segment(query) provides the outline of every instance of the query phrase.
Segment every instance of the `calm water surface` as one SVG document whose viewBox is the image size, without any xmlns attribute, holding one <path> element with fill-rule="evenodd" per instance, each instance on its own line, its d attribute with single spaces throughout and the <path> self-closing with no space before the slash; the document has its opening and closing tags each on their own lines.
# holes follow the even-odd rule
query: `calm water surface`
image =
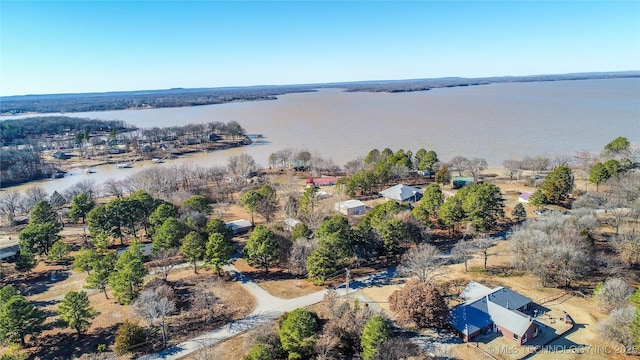
<svg viewBox="0 0 640 360">
<path fill-rule="evenodd" d="M 497 84 L 478 86 L 436 89 L 424 92 L 402 93 L 346 93 L 339 89 L 325 89 L 318 92 L 283 95 L 276 101 L 245 102 L 194 107 L 78 113 L 65 115 L 103 119 L 119 119 L 142 128 L 206 122 L 236 120 L 250 133 L 264 134 L 265 140 L 244 148 L 188 156 L 160 165 L 144 164 L 132 169 L 116 169 L 112 166 L 103 167 L 90 177 L 99 181 L 109 178 L 121 179 L 149 166 L 170 166 L 174 164 L 189 163 L 205 166 L 225 164 L 229 156 L 245 152 L 253 156 L 259 164 L 266 165 L 269 154 L 283 148 L 305 148 L 331 158 L 340 165 L 375 148 L 405 149 L 415 151 L 420 148 L 434 149 L 445 162 L 456 155 L 485 158 L 491 165 L 500 165 L 503 160 L 513 156 L 570 154 L 582 149 L 597 151 L 614 138 L 621 135 L 636 143 L 640 142 L 640 79 L 595 80 Z M 50 192 L 64 189 L 86 176 L 74 176 L 39 183 Z"/>
</svg>

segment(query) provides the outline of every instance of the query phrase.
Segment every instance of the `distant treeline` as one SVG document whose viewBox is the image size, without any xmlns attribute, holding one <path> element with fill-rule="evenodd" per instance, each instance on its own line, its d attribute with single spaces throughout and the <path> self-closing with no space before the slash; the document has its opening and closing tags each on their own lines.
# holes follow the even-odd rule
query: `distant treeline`
<svg viewBox="0 0 640 360">
<path fill-rule="evenodd" d="M 52 116 L 48 117 L 35 117 L 0 121 L 0 146 L 19 145 L 33 141 L 47 136 L 75 134 L 90 134 L 98 132 L 102 133 L 114 131 L 118 132 L 126 129 L 133 130 L 133 128 L 127 128 L 126 124 L 120 120 L 113 120 L 109 121 L 83 118 L 84 119 L 62 116 Z"/>
<path fill-rule="evenodd" d="M 53 113 L 98 111 L 134 109 L 195 106 L 242 101 L 269 100 L 275 100 L 277 95 L 289 93 L 315 91 L 309 87 L 284 86 L 280 87 L 261 86 L 259 87 L 232 88 L 190 89 L 178 89 L 143 91 L 76 94 L 42 95 L 10 96 L 0 98 L 0 114 L 7 115 L 29 113 Z"/>
<path fill-rule="evenodd" d="M 27 113 L 55 113 L 154 108 L 194 106 L 225 103 L 239 101 L 275 100 L 278 95 L 302 92 L 312 92 L 322 88 L 340 88 L 350 92 L 402 92 L 423 91 L 435 88 L 480 85 L 494 83 L 602 79 L 640 77 L 640 71 L 626 71 L 628 72 L 583 73 L 552 75 L 518 76 L 475 78 L 458 78 L 454 77 L 433 79 L 389 80 L 335 83 L 277 86 L 265 86 L 220 88 L 178 89 L 143 91 L 73 94 L 43 95 L 33 95 L 0 97 L 0 115 L 7 115 Z"/>
<path fill-rule="evenodd" d="M 457 78 L 453 77 L 447 78 L 385 81 L 371 81 L 352 83 L 345 87 L 346 91 L 351 92 L 403 92 L 424 91 L 437 88 L 482 85 L 497 83 L 530 82 L 563 81 L 572 80 L 606 79 L 621 78 L 636 78 L 640 77 L 640 71 L 629 71 L 627 72 L 587 73 L 561 74 L 557 75 L 512 76 L 500 77 L 474 78 Z"/>
</svg>

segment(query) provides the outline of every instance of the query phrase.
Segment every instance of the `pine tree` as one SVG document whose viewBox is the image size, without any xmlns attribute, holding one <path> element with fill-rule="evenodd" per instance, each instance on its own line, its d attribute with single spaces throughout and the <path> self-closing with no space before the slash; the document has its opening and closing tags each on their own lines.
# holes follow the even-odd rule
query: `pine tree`
<svg viewBox="0 0 640 360">
<path fill-rule="evenodd" d="M 90 304 L 87 294 L 83 291 L 76 292 L 71 291 L 66 293 L 64 298 L 60 304 L 57 311 L 61 319 L 66 326 L 75 329 L 78 336 L 85 332 L 91 326 L 91 320 L 95 318 L 98 314 Z"/>
<path fill-rule="evenodd" d="M 243 256 L 250 265 L 253 266 L 262 268 L 266 271 L 277 262 L 279 253 L 279 245 L 272 230 L 262 225 L 258 225 L 253 231 L 249 237 L 249 239 L 243 250 Z"/>
<path fill-rule="evenodd" d="M 114 269 L 117 259 L 115 253 L 108 253 L 103 256 L 95 259 L 91 266 L 93 271 L 86 279 L 85 287 L 89 289 L 95 289 L 102 290 L 105 296 L 108 300 L 108 295 L 106 289 L 109 284 L 109 279 Z"/>
<path fill-rule="evenodd" d="M 125 304 L 129 304 L 135 301 L 141 289 L 144 276 L 148 274 L 148 271 L 144 265 L 141 246 L 139 242 L 134 241 L 125 252 L 120 255 L 114 268 L 115 271 L 109 277 L 109 285 L 113 288 L 113 293 L 118 302 Z"/>
<path fill-rule="evenodd" d="M 14 290 L 6 289 L 6 286 L 1 290 L 3 297 L 9 297 L 5 300 L 0 298 L 0 341 L 7 340 L 14 342 L 19 341 L 22 346 L 25 344 L 25 336 L 39 334 L 43 329 L 43 324 L 46 318 L 45 312 L 37 308 Z"/>
<path fill-rule="evenodd" d="M 197 273 L 197 262 L 202 259 L 205 253 L 205 241 L 204 237 L 200 234 L 196 232 L 192 231 L 184 237 L 180 250 L 187 260 L 193 265 L 194 269 L 194 273 Z"/>
<path fill-rule="evenodd" d="M 221 233 L 211 233 L 206 245 L 205 263 L 212 266 L 215 270 L 215 271 L 219 273 L 222 266 L 229 264 L 231 261 L 231 256 L 233 253 L 233 243 L 225 238 Z"/>
<path fill-rule="evenodd" d="M 15 265 L 16 270 L 23 272 L 30 272 L 37 264 L 37 260 L 34 254 L 28 249 L 24 249 L 20 245 L 20 252 L 16 258 Z"/>
<path fill-rule="evenodd" d="M 47 256 L 48 260 L 54 262 L 58 262 L 67 260 L 67 256 L 71 250 L 70 246 L 64 242 L 60 240 L 54 242 Z"/>
<path fill-rule="evenodd" d="M 363 350 L 362 354 L 363 360 L 373 360 L 376 354 L 378 346 L 388 340 L 390 336 L 390 330 L 387 321 L 379 315 L 373 315 L 367 322 L 364 328 L 361 339 L 361 345 Z"/>
<path fill-rule="evenodd" d="M 289 353 L 289 359 L 302 359 L 306 358 L 312 354 L 316 338 L 316 331 L 318 326 L 317 321 L 317 317 L 314 313 L 302 308 L 298 308 L 283 316 L 279 325 L 279 333 L 281 342 L 283 349 Z"/>
<path fill-rule="evenodd" d="M 518 203 L 514 208 L 511 214 L 515 217 L 518 221 L 526 219 L 527 215 L 526 211 L 523 205 L 524 204 Z"/>
</svg>

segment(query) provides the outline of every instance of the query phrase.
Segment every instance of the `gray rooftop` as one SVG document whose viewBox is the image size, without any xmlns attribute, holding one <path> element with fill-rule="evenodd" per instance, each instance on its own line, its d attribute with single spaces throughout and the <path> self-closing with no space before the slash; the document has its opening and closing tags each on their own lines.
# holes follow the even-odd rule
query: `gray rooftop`
<svg viewBox="0 0 640 360">
<path fill-rule="evenodd" d="M 388 199 L 400 201 L 404 201 L 413 197 L 418 193 L 422 194 L 422 190 L 414 187 L 401 184 L 399 184 L 385 190 L 379 192 L 379 194 Z"/>
<path fill-rule="evenodd" d="M 516 334 L 521 335 L 528 329 L 532 321 L 530 317 L 516 310 L 533 301 L 507 288 L 502 287 L 498 287 L 491 289 L 481 284 L 472 281 L 465 288 L 460 296 L 465 299 L 465 303 L 455 306 L 450 312 L 449 323 L 456 329 L 464 334 L 472 333 L 487 326 L 492 323 L 496 324 Z"/>
</svg>

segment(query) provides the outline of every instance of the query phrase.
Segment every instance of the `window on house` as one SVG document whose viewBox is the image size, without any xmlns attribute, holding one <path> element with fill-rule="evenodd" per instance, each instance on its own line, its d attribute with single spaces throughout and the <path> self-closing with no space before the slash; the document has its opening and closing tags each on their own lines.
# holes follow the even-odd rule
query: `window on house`
<svg viewBox="0 0 640 360">
<path fill-rule="evenodd" d="M 519 336 L 518 335 L 514 333 L 513 336 L 513 340 L 516 341 L 518 340 Z"/>
</svg>

